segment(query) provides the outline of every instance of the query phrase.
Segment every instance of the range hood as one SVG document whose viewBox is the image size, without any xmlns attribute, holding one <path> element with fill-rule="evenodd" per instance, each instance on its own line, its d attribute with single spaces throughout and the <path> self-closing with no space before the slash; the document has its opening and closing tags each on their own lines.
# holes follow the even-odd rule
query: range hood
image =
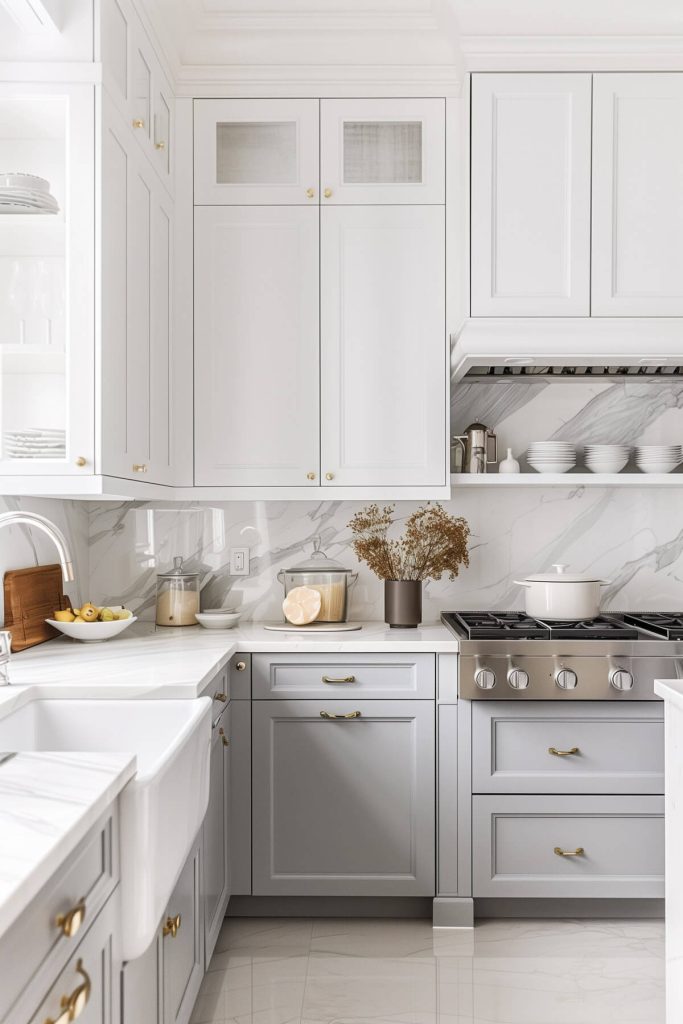
<svg viewBox="0 0 683 1024">
<path fill-rule="evenodd" d="M 599 375 L 603 374 L 656 375 L 683 374 L 683 318 L 578 318 L 473 318 L 466 321 L 460 331 L 451 337 L 451 375 L 453 383 L 466 376 L 554 374 Z"/>
</svg>

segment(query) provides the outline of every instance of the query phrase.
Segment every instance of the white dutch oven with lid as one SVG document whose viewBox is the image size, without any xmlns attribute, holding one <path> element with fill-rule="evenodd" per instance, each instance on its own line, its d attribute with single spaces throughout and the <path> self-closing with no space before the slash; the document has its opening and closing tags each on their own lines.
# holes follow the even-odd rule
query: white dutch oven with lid
<svg viewBox="0 0 683 1024">
<path fill-rule="evenodd" d="M 597 617 L 600 613 L 600 588 L 608 583 L 591 574 L 573 573 L 567 572 L 568 565 L 554 564 L 553 572 L 532 574 L 521 580 L 513 581 L 525 589 L 525 610 L 528 615 L 540 619 L 565 620 L 589 619 Z"/>
</svg>

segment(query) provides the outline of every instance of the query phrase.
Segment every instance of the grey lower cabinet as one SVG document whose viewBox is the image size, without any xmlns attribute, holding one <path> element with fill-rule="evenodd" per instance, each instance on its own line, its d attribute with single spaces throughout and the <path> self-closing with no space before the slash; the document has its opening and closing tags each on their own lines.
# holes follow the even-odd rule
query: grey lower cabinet
<svg viewBox="0 0 683 1024">
<path fill-rule="evenodd" d="M 253 702 L 252 816 L 253 840 L 253 895 L 434 896 L 435 877 L 435 708 L 432 700 L 257 700 Z"/>
<path fill-rule="evenodd" d="M 229 833 L 231 777 L 231 704 L 227 703 L 213 722 L 210 762 L 210 787 L 209 802 L 203 826 L 203 875 L 205 967 L 207 967 L 216 944 L 225 913 L 230 893 Z"/>
</svg>

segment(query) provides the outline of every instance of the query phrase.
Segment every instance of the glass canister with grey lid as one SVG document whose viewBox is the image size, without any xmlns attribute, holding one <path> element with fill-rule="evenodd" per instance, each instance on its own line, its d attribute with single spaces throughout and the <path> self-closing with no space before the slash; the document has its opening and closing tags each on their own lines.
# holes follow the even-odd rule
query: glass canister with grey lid
<svg viewBox="0 0 683 1024">
<path fill-rule="evenodd" d="M 318 536 L 314 540 L 314 551 L 310 558 L 290 568 L 280 570 L 276 576 L 283 585 L 285 598 L 293 588 L 304 586 L 318 591 L 321 596 L 321 608 L 316 621 L 325 623 L 346 622 L 348 617 L 348 595 L 351 587 L 358 577 L 358 573 L 343 566 L 338 562 L 328 557 L 320 548 L 321 542 Z"/>
<path fill-rule="evenodd" d="M 200 596 L 199 573 L 185 570 L 182 557 L 176 556 L 173 561 L 173 569 L 157 575 L 156 625 L 171 627 L 197 625 L 196 614 L 200 609 Z"/>
</svg>

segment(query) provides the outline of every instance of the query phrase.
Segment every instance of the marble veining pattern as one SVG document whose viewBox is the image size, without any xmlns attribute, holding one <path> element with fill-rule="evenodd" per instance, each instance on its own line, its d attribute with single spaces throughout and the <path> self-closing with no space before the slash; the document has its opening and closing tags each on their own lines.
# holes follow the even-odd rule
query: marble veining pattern
<svg viewBox="0 0 683 1024">
<path fill-rule="evenodd" d="M 433 930 L 429 921 L 371 920 L 227 919 L 192 1015 L 192 1024 L 618 1024 L 664 1024 L 664 960 L 663 923 L 658 921 L 482 921 L 472 930 Z"/>
</svg>

